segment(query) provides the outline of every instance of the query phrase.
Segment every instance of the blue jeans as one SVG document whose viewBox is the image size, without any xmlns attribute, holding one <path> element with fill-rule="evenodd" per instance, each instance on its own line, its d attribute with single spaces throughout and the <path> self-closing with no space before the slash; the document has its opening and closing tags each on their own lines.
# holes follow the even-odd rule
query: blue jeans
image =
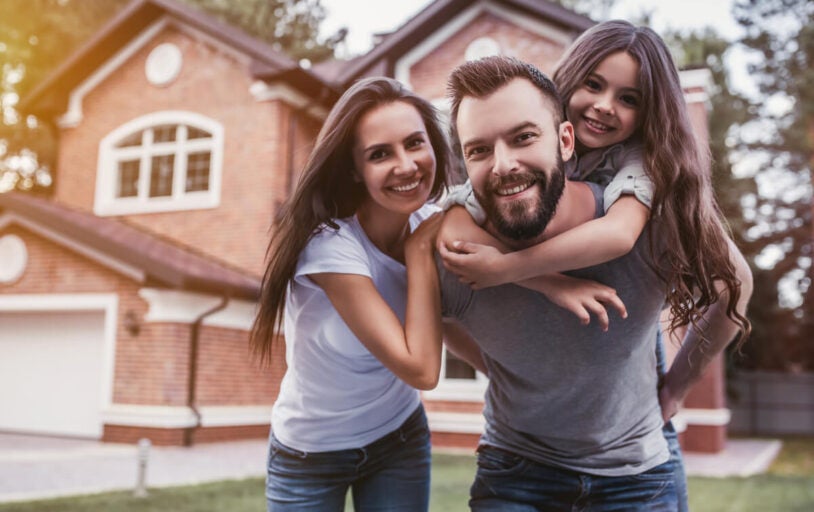
<svg viewBox="0 0 814 512">
<path fill-rule="evenodd" d="M 668 422 L 663 428 L 663 433 L 668 445 L 670 452 L 670 459 L 674 464 L 674 471 L 675 485 L 678 502 L 678 512 L 689 512 L 687 482 L 682 453 L 677 434 L 672 422 Z M 659 329 L 657 336 L 656 352 L 657 362 L 657 371 L 660 379 L 666 372 L 666 358 L 662 335 Z"/>
<path fill-rule="evenodd" d="M 478 450 L 478 466 L 475 479 L 470 491 L 470 509 L 476 512 L 521 512 L 556 511 L 571 512 L 579 511 L 592 512 L 675 512 L 677 507 L 672 460 L 637 475 L 611 477 L 591 475 L 540 464 L 517 454 L 483 444 Z"/>
<path fill-rule="evenodd" d="M 322 512 L 343 511 L 348 489 L 352 491 L 355 512 L 388 511 L 420 512 L 428 510 L 429 503 L 431 458 L 429 429 L 423 406 L 419 406 L 413 414 L 396 430 L 361 448 L 326 452 L 304 452 L 285 446 L 271 434 L 266 487 L 267 507 L 268 512 L 287 511 L 307 511 Z"/>
</svg>

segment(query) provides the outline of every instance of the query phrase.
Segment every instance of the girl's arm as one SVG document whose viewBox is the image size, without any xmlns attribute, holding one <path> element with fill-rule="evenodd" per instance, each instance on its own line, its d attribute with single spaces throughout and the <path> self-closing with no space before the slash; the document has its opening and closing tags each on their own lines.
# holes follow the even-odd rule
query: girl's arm
<svg viewBox="0 0 814 512">
<path fill-rule="evenodd" d="M 694 384 L 700 380 L 709 364 L 716 358 L 733 339 L 738 331 L 738 327 L 727 315 L 728 292 L 719 280 L 716 284 L 720 293 L 718 300 L 707 308 L 695 326 L 689 326 L 686 330 L 679 350 L 663 380 L 658 394 L 664 421 L 668 421 L 678 410 L 685 397 Z M 747 306 L 753 290 L 753 281 L 750 268 L 742 254 L 733 242 L 729 240 L 729 254 L 737 276 L 741 284 L 740 295 L 736 308 L 741 315 L 745 314 Z"/>
<path fill-rule="evenodd" d="M 607 330 L 609 321 L 606 306 L 609 305 L 616 309 L 623 318 L 627 317 L 626 308 L 613 289 L 595 281 L 580 279 L 553 273 L 518 281 L 517 284 L 544 294 L 552 302 L 576 315 L 585 324 L 589 323 L 591 314 L 595 314 L 602 329 Z M 506 256 L 512 254 L 506 246 L 475 223 L 467 211 L 461 207 L 453 207 L 447 212 L 438 237 L 438 250 L 446 268 L 458 276 L 463 283 L 472 284 L 466 276 L 462 276 L 452 264 L 461 254 L 450 249 L 445 240 L 463 239 L 472 240 L 474 244 L 493 250 L 499 255 Z"/>
<path fill-rule="evenodd" d="M 407 267 L 407 303 L 404 327 L 390 307 L 382 297 L 369 277 L 355 274 L 327 273 L 309 274 L 310 279 L 322 288 L 339 314 L 351 330 L 367 349 L 397 376 L 413 387 L 420 389 L 432 389 L 437 385 L 440 371 L 442 332 L 440 310 L 440 287 L 433 254 L 434 239 L 443 216 L 437 214 L 423 222 L 407 240 L 405 248 L 405 259 Z"/>
<path fill-rule="evenodd" d="M 564 232 L 544 242 L 519 251 L 502 253 L 494 244 L 475 238 L 466 238 L 468 231 L 458 236 L 452 244 L 453 251 L 443 257 L 448 268 L 475 289 L 483 288 L 511 282 L 518 282 L 537 276 L 592 266 L 620 257 L 630 251 L 643 230 L 651 210 L 632 195 L 626 195 L 620 197 L 609 209 L 605 216 L 591 220 Z"/>
</svg>

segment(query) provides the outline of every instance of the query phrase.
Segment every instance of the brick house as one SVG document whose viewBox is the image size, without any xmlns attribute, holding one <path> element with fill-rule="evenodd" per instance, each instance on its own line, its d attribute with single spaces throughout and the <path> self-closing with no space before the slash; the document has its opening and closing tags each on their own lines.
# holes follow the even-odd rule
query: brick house
<svg viewBox="0 0 814 512">
<path fill-rule="evenodd" d="M 271 408 L 285 365 L 282 353 L 270 369 L 259 369 L 249 358 L 248 334 L 255 308 L 271 218 L 292 187 L 322 120 L 341 92 L 358 77 L 383 74 L 396 77 L 443 109 L 445 76 L 458 62 L 498 52 L 514 55 L 550 72 L 565 48 L 593 21 L 544 0 L 437 0 L 382 40 L 367 54 L 348 61 L 333 61 L 307 68 L 245 34 L 175 0 L 134 0 L 24 99 L 22 108 L 55 126 L 59 135 L 57 174 L 51 198 L 41 199 L 14 193 L 0 195 L 0 388 L 13 391 L 0 395 L 0 430 L 87 437 L 122 443 L 149 436 L 156 444 L 181 444 L 267 435 Z M 447 355 L 439 388 L 424 394 L 435 445 L 473 447 L 482 426 L 482 396 L 486 380 L 464 364 Z M 685 446 L 714 451 L 723 448 L 727 416 L 718 368 L 685 412 Z M 705 72 L 689 71 L 682 76 L 700 136 L 706 138 Z"/>
</svg>

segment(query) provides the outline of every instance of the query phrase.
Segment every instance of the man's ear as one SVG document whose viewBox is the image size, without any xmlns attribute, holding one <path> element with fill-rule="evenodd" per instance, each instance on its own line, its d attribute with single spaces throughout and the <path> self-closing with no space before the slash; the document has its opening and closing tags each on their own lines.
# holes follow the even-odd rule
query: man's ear
<svg viewBox="0 0 814 512">
<path fill-rule="evenodd" d="M 559 146 L 563 162 L 564 161 L 568 161 L 573 155 L 575 147 L 575 138 L 573 125 L 568 121 L 563 121 L 559 127 Z"/>
</svg>

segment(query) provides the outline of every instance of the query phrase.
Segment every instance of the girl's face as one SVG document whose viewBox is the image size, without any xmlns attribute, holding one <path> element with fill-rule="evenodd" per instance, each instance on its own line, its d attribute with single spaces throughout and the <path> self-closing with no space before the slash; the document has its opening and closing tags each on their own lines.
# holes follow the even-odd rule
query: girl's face
<svg viewBox="0 0 814 512">
<path fill-rule="evenodd" d="M 571 97 L 566 110 L 567 118 L 574 126 L 578 152 L 610 146 L 628 139 L 640 125 L 640 108 L 642 97 L 639 81 L 640 65 L 632 56 L 622 50 L 611 54 L 601 61 L 576 89 Z"/>
<path fill-rule="evenodd" d="M 414 106 L 402 101 L 397 101 L 376 107 L 362 116 L 356 128 L 353 155 L 356 178 L 364 182 L 368 197 L 365 203 L 391 212 L 409 214 L 423 206 L 430 194 L 435 177 L 436 159 L 423 119 Z"/>
</svg>

